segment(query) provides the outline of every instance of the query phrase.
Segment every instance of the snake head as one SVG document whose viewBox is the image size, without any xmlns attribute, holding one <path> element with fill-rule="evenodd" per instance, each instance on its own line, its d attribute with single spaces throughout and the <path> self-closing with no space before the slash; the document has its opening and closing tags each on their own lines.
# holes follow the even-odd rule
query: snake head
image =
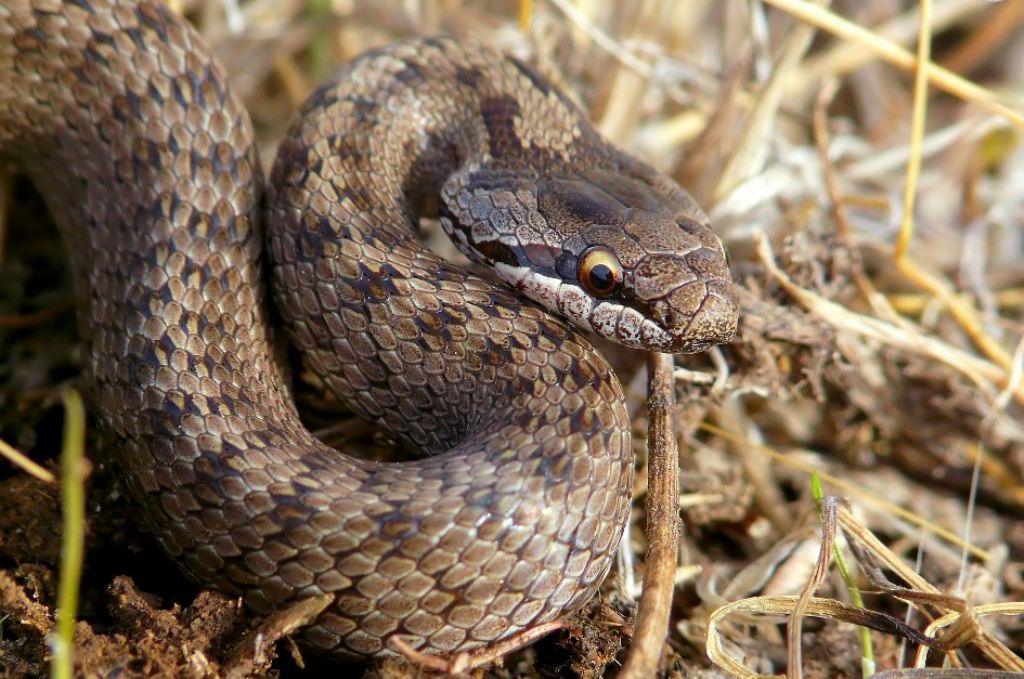
<svg viewBox="0 0 1024 679">
<path fill-rule="evenodd" d="M 669 352 L 695 352 L 730 340 L 737 328 L 737 299 L 724 248 L 693 199 L 668 180 L 646 181 L 617 171 L 594 169 L 572 174 L 525 177 L 517 172 L 470 168 L 448 182 L 442 190 L 441 223 L 452 239 L 470 258 L 491 266 L 504 281 L 538 303 L 605 338 L 630 347 Z"/>
</svg>

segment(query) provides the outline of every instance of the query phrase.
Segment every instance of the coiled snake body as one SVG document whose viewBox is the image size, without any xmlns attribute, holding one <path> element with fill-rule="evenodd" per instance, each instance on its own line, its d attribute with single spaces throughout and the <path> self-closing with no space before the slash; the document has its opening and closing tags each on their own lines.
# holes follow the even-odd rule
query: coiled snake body
<svg viewBox="0 0 1024 679">
<path fill-rule="evenodd" d="M 333 592 L 336 600 L 303 634 L 308 645 L 339 654 L 387 654 L 392 634 L 423 651 L 452 652 L 483 646 L 576 608 L 591 596 L 607 572 L 626 522 L 633 469 L 629 425 L 619 384 L 602 356 L 563 322 L 498 286 L 440 260 L 413 238 L 420 214 L 434 207 L 455 242 L 513 286 L 582 326 L 626 344 L 670 351 L 695 350 L 732 336 L 736 321 L 735 300 L 722 248 L 693 201 L 670 181 L 600 140 L 574 105 L 532 70 L 515 60 L 447 38 L 406 42 L 360 58 L 312 96 L 280 150 L 261 215 L 263 185 L 248 116 L 226 83 L 223 71 L 188 25 L 160 4 L 109 0 L 15 0 L 0 5 L 0 156 L 28 174 L 44 195 L 68 245 L 98 419 L 117 442 L 117 457 L 159 543 L 187 572 L 265 612 L 302 597 Z M 273 356 L 260 261 L 267 250 L 277 306 L 312 368 L 360 415 L 430 455 L 412 463 L 386 464 L 349 457 L 320 444 L 301 424 Z"/>
</svg>

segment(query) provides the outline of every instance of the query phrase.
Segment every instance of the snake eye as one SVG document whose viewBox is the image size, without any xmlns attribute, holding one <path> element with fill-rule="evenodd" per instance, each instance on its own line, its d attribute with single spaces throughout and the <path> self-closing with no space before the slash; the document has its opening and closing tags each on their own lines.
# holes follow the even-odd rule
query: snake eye
<svg viewBox="0 0 1024 679">
<path fill-rule="evenodd" d="M 588 293 L 597 298 L 605 298 L 616 292 L 621 285 L 623 276 L 622 265 L 614 254 L 608 249 L 601 247 L 595 247 L 586 251 L 580 258 L 577 275 L 582 286 Z"/>
</svg>

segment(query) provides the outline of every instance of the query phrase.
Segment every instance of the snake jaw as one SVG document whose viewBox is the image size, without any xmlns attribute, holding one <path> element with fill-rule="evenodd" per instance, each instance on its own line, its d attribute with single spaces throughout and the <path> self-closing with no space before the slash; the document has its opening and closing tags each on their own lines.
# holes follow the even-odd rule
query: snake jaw
<svg viewBox="0 0 1024 679">
<path fill-rule="evenodd" d="M 705 287 L 704 298 L 694 313 L 686 315 L 675 314 L 663 303 L 648 308 L 648 316 L 631 306 L 615 301 L 596 300 L 580 288 L 557 277 L 538 274 L 528 267 L 521 267 L 495 262 L 494 267 L 500 278 L 537 303 L 560 314 L 576 326 L 591 330 L 602 337 L 631 348 L 677 353 L 693 353 L 705 350 L 715 344 L 728 342 L 735 333 L 737 324 L 735 291 L 731 281 L 715 281 L 693 284 Z M 672 318 L 672 324 L 665 325 L 665 317 Z"/>
</svg>

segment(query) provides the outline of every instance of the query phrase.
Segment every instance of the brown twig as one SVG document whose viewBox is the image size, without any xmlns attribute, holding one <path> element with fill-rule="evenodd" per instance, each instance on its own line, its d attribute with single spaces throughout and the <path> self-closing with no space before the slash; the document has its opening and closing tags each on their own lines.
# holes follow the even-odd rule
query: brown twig
<svg viewBox="0 0 1024 679">
<path fill-rule="evenodd" d="M 431 655 L 415 650 L 400 636 L 392 636 L 388 642 L 392 649 L 404 656 L 408 661 L 422 668 L 442 673 L 449 676 L 468 673 L 477 668 L 499 660 L 510 653 L 526 646 L 551 633 L 567 626 L 565 619 L 560 619 L 523 630 L 507 639 L 477 651 L 459 653 L 448 657 Z"/>
<path fill-rule="evenodd" d="M 332 593 L 301 600 L 268 616 L 255 628 L 249 631 L 243 639 L 232 651 L 225 665 L 226 675 L 230 677 L 241 676 L 250 676 L 257 672 L 261 667 L 268 666 L 273 657 L 273 648 L 276 643 L 301 628 L 312 623 L 336 599 Z"/>
<path fill-rule="evenodd" d="M 966 73 L 974 69 L 1003 45 L 1019 29 L 1024 18 L 1024 3 L 1016 2 L 996 3 L 992 11 L 969 35 L 953 48 L 951 52 L 942 62 L 943 67 L 954 73 Z"/>
<path fill-rule="evenodd" d="M 21 329 L 40 325 L 71 311 L 74 309 L 74 299 L 68 297 L 56 303 L 35 311 L 22 314 L 0 314 L 0 329 L 7 330 Z"/>
<path fill-rule="evenodd" d="M 642 593 L 637 612 L 633 642 L 619 677 L 623 679 L 645 679 L 655 675 L 666 637 L 673 590 L 680 530 L 678 507 L 679 487 L 679 462 L 674 430 L 675 395 L 672 356 L 653 353 L 648 356 L 648 462 L 649 474 L 646 512 L 648 548 Z"/>
</svg>

